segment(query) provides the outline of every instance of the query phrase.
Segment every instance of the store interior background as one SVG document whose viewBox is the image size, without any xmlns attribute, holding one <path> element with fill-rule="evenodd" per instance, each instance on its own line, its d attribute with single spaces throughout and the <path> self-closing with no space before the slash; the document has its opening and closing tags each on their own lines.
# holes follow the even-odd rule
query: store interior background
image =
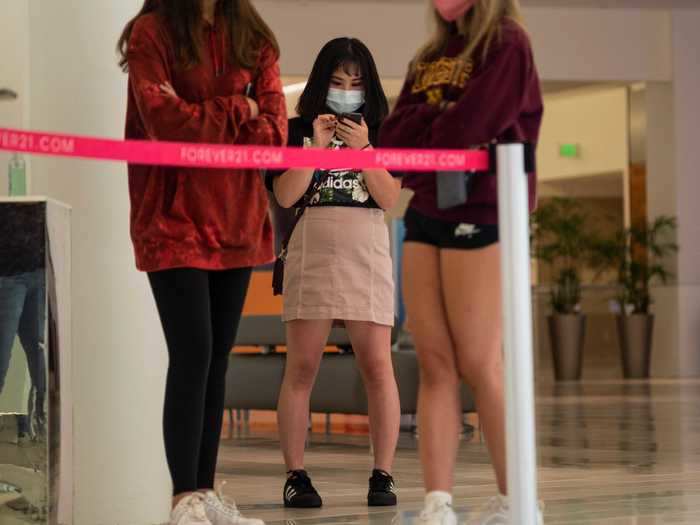
<svg viewBox="0 0 700 525">
<path fill-rule="evenodd" d="M 654 288 L 657 318 L 652 373 L 655 378 L 700 377 L 700 219 L 696 203 L 700 190 L 700 148 L 695 145 L 700 112 L 696 94 L 700 91 L 700 12 L 695 1 L 649 1 L 523 0 L 545 93 L 546 113 L 538 155 L 540 197 L 568 196 L 577 198 L 609 228 L 628 224 L 633 216 L 676 215 L 681 251 L 673 262 L 674 282 Z M 160 435 L 136 430 L 159 427 L 166 359 L 163 338 L 145 277 L 135 271 L 128 233 L 128 206 L 125 165 L 40 157 L 28 159 L 32 193 L 62 200 L 73 207 L 73 334 L 75 417 L 76 524 L 96 523 L 95 517 L 112 511 L 126 522 L 147 522 L 158 511 L 141 504 L 146 489 L 167 479 Z M 5 0 L 0 11 L 0 87 L 12 88 L 21 95 L 16 101 L 0 103 L 1 126 L 120 138 L 122 134 L 127 79 L 116 66 L 115 43 L 126 20 L 135 13 L 141 1 L 75 0 L 68 9 L 63 3 L 37 0 Z M 286 86 L 303 81 L 321 45 L 330 38 L 348 34 L 363 39 L 374 53 L 388 96 L 397 97 L 411 54 L 426 37 L 426 2 L 419 0 L 257 0 L 257 5 L 283 45 L 282 70 Z M 614 323 L 609 314 L 611 291 L 591 282 L 585 293 L 590 322 L 585 352 L 584 379 L 621 378 Z M 543 325 L 546 309 L 543 296 L 536 294 L 538 381 L 551 381 L 551 359 Z M 263 313 L 280 305 L 270 299 L 266 277 L 257 277 L 247 312 Z M 560 144 L 577 144 L 582 154 L 573 160 L 559 156 Z M 105 447 L 127 462 L 104 458 Z M 123 502 L 106 497 L 114 491 L 124 495 Z M 128 466 L 145 473 L 136 481 Z M 0 166 L 6 166 L 10 157 L 0 153 Z M 390 217 L 401 216 L 400 209 L 391 211 Z"/>
</svg>

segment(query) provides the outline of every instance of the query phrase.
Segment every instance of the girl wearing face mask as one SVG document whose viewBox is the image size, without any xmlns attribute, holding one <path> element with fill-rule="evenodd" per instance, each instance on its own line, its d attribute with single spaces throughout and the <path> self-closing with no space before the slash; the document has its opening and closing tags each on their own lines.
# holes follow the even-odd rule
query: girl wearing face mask
<svg viewBox="0 0 700 525">
<path fill-rule="evenodd" d="M 473 524 L 512 525 L 508 516 L 504 414 L 504 392 L 501 346 L 501 305 L 496 178 L 492 176 L 476 176 L 471 183 L 466 204 L 447 209 L 438 209 L 435 174 L 410 174 L 403 181 L 415 192 L 405 219 L 407 233 L 404 248 L 404 290 L 409 326 L 417 349 L 420 368 L 419 418 L 420 452 L 427 495 L 420 523 L 434 525 L 455 525 L 451 494 L 461 418 L 458 391 L 459 380 L 465 380 L 473 391 L 501 495 L 493 499 Z M 390 147 L 466 149 L 492 142 L 537 142 L 543 109 L 539 83 L 528 36 L 522 25 L 518 0 L 434 0 L 437 31 L 412 61 L 407 81 L 395 109 L 382 128 L 380 145 Z M 534 208 L 536 182 L 533 174 L 529 174 L 530 208 Z"/>
<path fill-rule="evenodd" d="M 291 237 L 284 272 L 284 319 L 287 324 L 287 361 L 278 407 L 278 419 L 282 449 L 288 473 L 282 496 L 286 507 L 321 507 L 322 501 L 304 468 L 304 449 L 309 418 L 309 399 L 333 320 L 344 320 L 366 388 L 375 462 L 369 485 L 368 504 L 372 506 L 396 505 L 396 498 L 391 471 L 399 430 L 400 407 L 390 352 L 391 330 L 394 320 L 394 288 L 388 235 L 383 210 L 395 206 L 400 190 L 400 182 L 384 169 L 357 170 L 340 168 L 332 170 L 298 169 L 269 173 L 266 182 L 283 208 L 298 207 L 304 201 L 309 203 Z M 326 44 L 319 54 L 297 108 L 300 117 L 289 120 L 288 145 L 309 148 L 366 150 L 375 147 L 379 125 L 389 111 L 372 55 L 364 44 L 353 38 L 338 38 Z M 344 115 L 349 113 L 360 113 L 359 124 Z"/>
</svg>

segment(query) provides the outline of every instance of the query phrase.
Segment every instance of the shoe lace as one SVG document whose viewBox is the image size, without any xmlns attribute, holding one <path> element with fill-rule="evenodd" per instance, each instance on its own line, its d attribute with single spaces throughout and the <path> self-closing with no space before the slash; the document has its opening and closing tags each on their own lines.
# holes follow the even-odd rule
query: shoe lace
<svg viewBox="0 0 700 525">
<path fill-rule="evenodd" d="M 504 497 L 500 496 L 492 497 L 489 503 L 491 510 L 496 511 L 508 511 L 509 509 L 508 501 Z"/>
<path fill-rule="evenodd" d="M 420 514 L 420 519 L 426 521 L 432 517 L 440 516 L 450 511 L 451 507 L 449 503 L 444 502 L 444 503 L 435 504 L 423 509 Z"/>
<path fill-rule="evenodd" d="M 241 516 L 241 514 L 237 507 L 236 502 L 232 499 L 227 497 L 224 493 L 224 488 L 228 482 L 222 481 L 215 492 L 216 498 L 217 508 L 222 511 L 229 516 L 233 518 L 237 518 Z"/>
<path fill-rule="evenodd" d="M 301 493 L 306 493 L 313 492 L 313 488 L 311 480 L 307 473 L 304 471 L 295 471 L 291 473 L 289 480 L 293 482 L 295 486 L 299 488 Z"/>
<path fill-rule="evenodd" d="M 501 496 L 494 496 L 487 501 L 482 508 L 480 514 L 480 519 L 496 514 L 503 513 L 508 513 L 509 508 L 507 500 Z"/>
<path fill-rule="evenodd" d="M 384 473 L 375 473 L 371 479 L 371 486 L 372 490 L 380 492 L 393 493 L 395 485 L 393 477 L 388 474 Z"/>
<path fill-rule="evenodd" d="M 188 509 L 194 517 L 195 517 L 199 520 L 204 521 L 207 519 L 206 512 L 204 505 L 204 498 L 199 494 L 194 494 L 189 498 L 188 505 Z"/>
</svg>

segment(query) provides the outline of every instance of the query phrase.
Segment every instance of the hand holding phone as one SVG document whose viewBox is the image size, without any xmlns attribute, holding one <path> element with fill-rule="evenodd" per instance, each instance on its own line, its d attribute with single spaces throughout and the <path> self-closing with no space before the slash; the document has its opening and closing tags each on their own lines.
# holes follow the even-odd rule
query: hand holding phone
<svg viewBox="0 0 700 525">
<path fill-rule="evenodd" d="M 314 134 L 313 141 L 315 147 L 322 148 L 328 147 L 336 132 L 337 124 L 337 120 L 334 115 L 324 114 L 325 115 L 320 115 L 314 120 L 313 125 Z"/>
<path fill-rule="evenodd" d="M 349 120 L 359 125 L 363 124 L 362 123 L 363 115 L 360 113 L 346 113 L 341 115 L 339 120 Z"/>
<path fill-rule="evenodd" d="M 336 136 L 346 144 L 349 148 L 359 150 L 366 148 L 370 145 L 369 138 L 369 129 L 361 114 L 357 113 L 341 115 L 336 131 Z M 359 122 L 355 119 L 359 118 Z"/>
</svg>

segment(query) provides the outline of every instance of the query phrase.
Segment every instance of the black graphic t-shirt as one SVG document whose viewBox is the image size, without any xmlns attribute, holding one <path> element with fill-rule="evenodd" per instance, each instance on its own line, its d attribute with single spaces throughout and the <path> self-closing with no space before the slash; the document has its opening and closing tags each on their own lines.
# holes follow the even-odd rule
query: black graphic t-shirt
<svg viewBox="0 0 700 525">
<path fill-rule="evenodd" d="M 380 208 L 371 196 L 365 182 L 362 170 L 338 168 L 331 170 L 317 170 L 314 174 L 305 197 L 311 198 L 309 206 L 338 206 L 372 208 Z M 289 120 L 288 143 L 289 147 L 311 147 L 313 136 L 313 126 L 298 117 Z M 284 173 L 284 171 L 268 171 L 266 175 L 266 186 L 272 192 L 274 179 Z M 334 138 L 329 146 L 329 149 L 342 149 L 348 147 L 339 139 Z M 314 189 L 320 180 L 325 177 L 328 172 L 328 176 L 320 189 L 314 193 Z M 377 130 L 370 129 L 370 142 L 374 143 L 377 135 Z"/>
<path fill-rule="evenodd" d="M 45 257 L 46 203 L 5 202 L 0 207 L 0 277 L 12 276 L 36 271 L 45 268 Z"/>
</svg>

